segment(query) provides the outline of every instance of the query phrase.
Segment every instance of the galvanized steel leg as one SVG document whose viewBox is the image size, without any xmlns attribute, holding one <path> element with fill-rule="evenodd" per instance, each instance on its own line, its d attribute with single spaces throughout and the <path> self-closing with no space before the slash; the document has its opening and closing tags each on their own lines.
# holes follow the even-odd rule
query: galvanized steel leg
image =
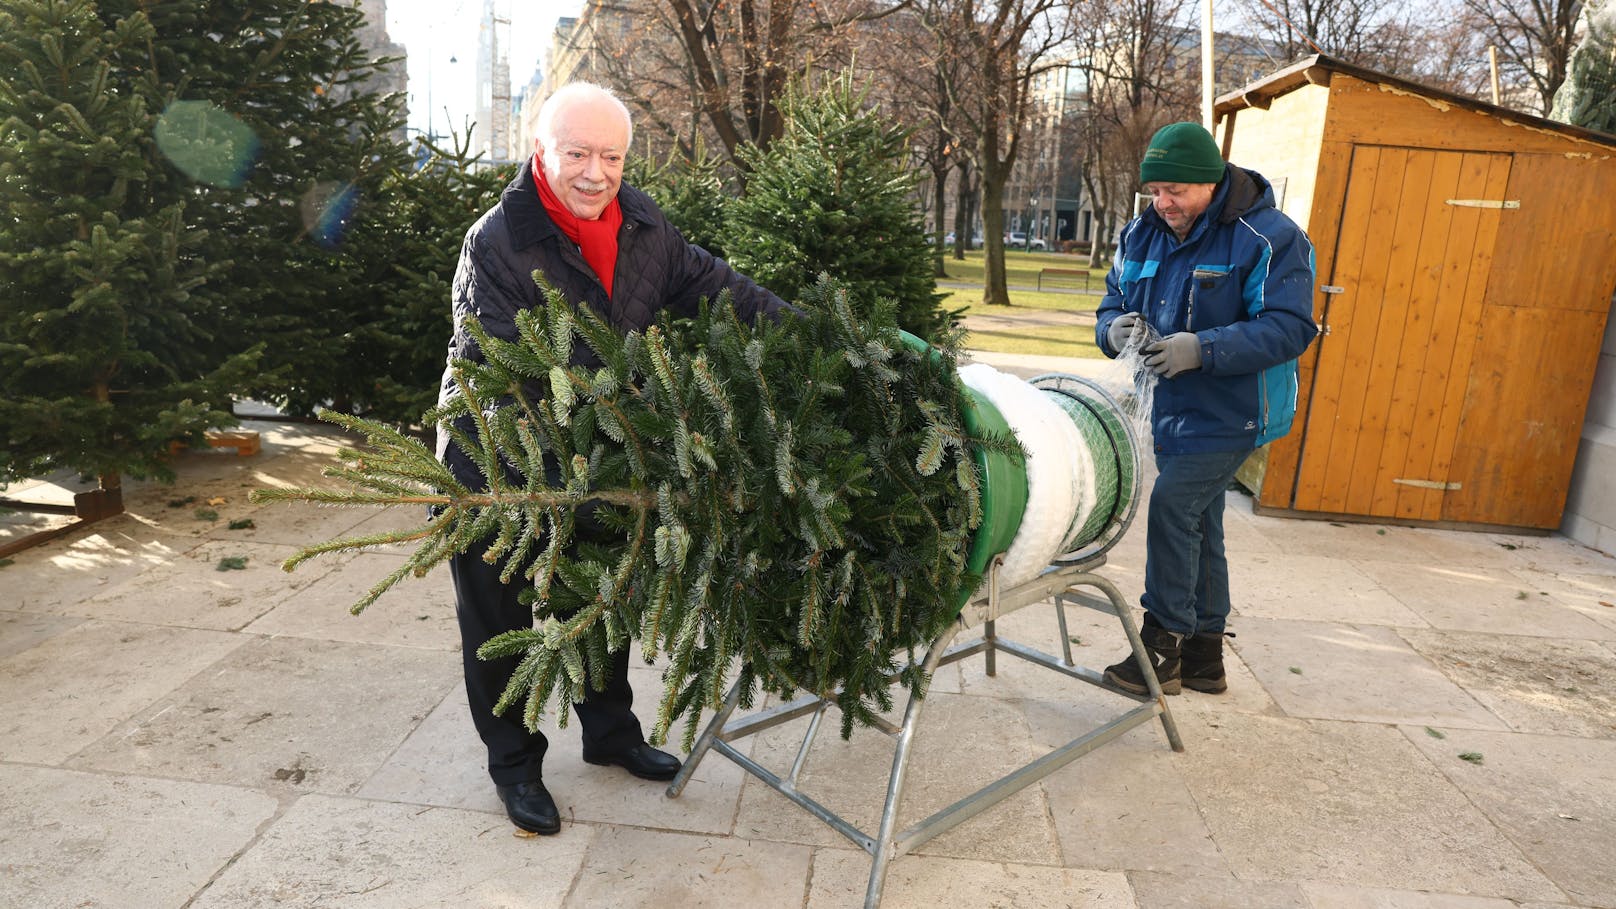
<svg viewBox="0 0 1616 909">
<path fill-rule="evenodd" d="M 867 887 L 865 905 L 866 909 L 878 909 L 889 864 L 898 856 L 894 843 L 898 811 L 914 736 L 925 699 L 911 696 L 905 712 L 905 717 L 896 741 L 896 745 L 885 803 L 872 856 L 872 872 Z M 957 620 L 933 645 L 924 663 L 924 673 L 930 677 L 936 670 L 944 653 L 953 639 L 965 626 Z M 992 652 L 991 647 L 987 652 L 990 659 Z"/>
<path fill-rule="evenodd" d="M 1089 574 L 1084 576 L 1080 583 L 1095 587 L 1101 590 L 1111 602 L 1113 609 L 1123 627 L 1139 666 L 1151 697 L 1158 702 L 1160 710 L 1159 715 L 1171 748 L 1176 752 L 1184 752 L 1184 747 L 1160 686 L 1149 656 L 1132 616 L 1130 608 L 1118 589 L 1108 580 L 1097 575 Z"/>
<path fill-rule="evenodd" d="M 692 749 L 666 790 L 666 796 L 670 798 L 678 798 L 700 762 L 710 748 L 737 705 L 740 692 L 740 685 L 738 681 L 732 685 L 723 705 L 696 740 Z"/>
<path fill-rule="evenodd" d="M 1057 594 L 1053 599 L 1060 635 L 1064 664 L 1070 668 L 1076 665 L 1072 656 L 1070 635 L 1068 629 L 1064 605 L 1065 599 L 1063 594 Z"/>
</svg>

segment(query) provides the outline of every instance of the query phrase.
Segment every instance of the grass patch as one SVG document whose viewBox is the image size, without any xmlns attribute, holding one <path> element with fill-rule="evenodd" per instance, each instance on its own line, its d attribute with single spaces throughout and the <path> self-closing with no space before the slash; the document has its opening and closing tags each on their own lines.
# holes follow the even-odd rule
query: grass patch
<svg viewBox="0 0 1616 909">
<path fill-rule="evenodd" d="M 1027 317 L 1024 325 L 1002 326 L 986 326 L 979 324 L 969 330 L 964 345 L 969 349 L 989 352 L 1103 359 L 1103 354 L 1095 343 L 1093 323 L 1086 320 L 1076 324 L 1049 324 L 1038 317 L 1040 313 L 1093 313 L 1100 299 L 1098 295 L 1063 293 L 1011 292 L 1011 306 L 990 306 L 981 302 L 981 290 L 973 288 L 943 288 L 945 296 L 942 304 L 946 309 L 963 309 L 962 318 L 993 316 L 1008 318 Z"/>
<path fill-rule="evenodd" d="M 961 310 L 962 319 L 984 316 L 1026 320 L 1026 325 L 1006 326 L 975 325 L 964 342 L 967 349 L 989 352 L 1103 359 L 1103 354 L 1095 344 L 1092 321 L 1084 320 L 1077 324 L 1051 324 L 1047 313 L 1094 313 L 1103 295 L 1103 270 L 1096 269 L 1088 292 L 1073 287 L 1070 277 L 1063 280 L 1061 289 L 1047 291 L 1019 290 L 1014 288 L 1036 285 L 1039 269 L 1046 267 L 1077 268 L 1086 267 L 1086 257 L 1052 253 L 1006 251 L 1006 264 L 1010 306 L 988 306 L 981 301 L 985 258 L 981 251 L 971 251 L 963 263 L 945 256 L 946 277 L 939 282 L 969 282 L 973 287 L 939 286 L 944 309 Z"/>
<path fill-rule="evenodd" d="M 1040 270 L 1044 268 L 1088 269 L 1088 256 L 1046 252 L 1027 252 L 1006 250 L 1006 278 L 1009 285 L 1037 286 Z M 985 253 L 980 250 L 967 251 L 963 261 L 954 259 L 951 251 L 945 253 L 943 260 L 946 276 L 938 281 L 967 282 L 980 286 L 985 284 Z M 1110 265 L 1109 260 L 1102 260 L 1100 265 L 1092 269 L 1090 288 L 1103 293 L 1104 277 Z M 1063 278 L 1061 287 L 1071 287 L 1071 278 Z"/>
</svg>

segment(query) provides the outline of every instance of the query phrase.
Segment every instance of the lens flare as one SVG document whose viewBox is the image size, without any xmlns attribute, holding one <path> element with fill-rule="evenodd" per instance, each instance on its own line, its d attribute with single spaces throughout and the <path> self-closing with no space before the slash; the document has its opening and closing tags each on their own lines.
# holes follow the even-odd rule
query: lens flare
<svg viewBox="0 0 1616 909">
<path fill-rule="evenodd" d="M 179 171 L 199 182 L 222 187 L 238 187 L 246 180 L 258 158 L 260 143 L 254 131 L 232 115 L 207 101 L 197 100 L 172 102 L 158 118 L 154 128 L 154 139 L 159 149 Z"/>
<path fill-rule="evenodd" d="M 359 200 L 359 191 L 353 184 L 323 181 L 313 185 L 300 199 L 300 211 L 305 231 L 317 244 L 326 249 L 334 249 L 341 245 L 350 225 Z"/>
</svg>

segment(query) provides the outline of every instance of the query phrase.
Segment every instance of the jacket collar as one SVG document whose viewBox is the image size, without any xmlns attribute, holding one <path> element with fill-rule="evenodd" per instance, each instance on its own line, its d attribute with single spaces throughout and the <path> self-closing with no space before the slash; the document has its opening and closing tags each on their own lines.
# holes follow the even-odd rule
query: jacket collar
<svg viewBox="0 0 1616 909">
<path fill-rule="evenodd" d="M 1233 223 L 1256 209 L 1275 204 L 1270 183 L 1259 173 L 1226 162 L 1224 178 L 1220 181 L 1206 210 L 1196 221 L 1183 243 L 1193 242 L 1206 232 L 1212 223 L 1224 225 Z M 1177 241 L 1177 237 L 1153 207 L 1147 207 L 1142 217 L 1145 222 Z"/>
<path fill-rule="evenodd" d="M 520 249 L 553 238 L 565 238 L 545 210 L 537 189 L 530 159 L 523 162 L 515 177 L 501 193 L 500 205 L 504 212 L 514 248 Z M 655 204 L 643 192 L 625 183 L 620 186 L 618 198 L 625 222 L 649 223 L 654 219 Z"/>
</svg>

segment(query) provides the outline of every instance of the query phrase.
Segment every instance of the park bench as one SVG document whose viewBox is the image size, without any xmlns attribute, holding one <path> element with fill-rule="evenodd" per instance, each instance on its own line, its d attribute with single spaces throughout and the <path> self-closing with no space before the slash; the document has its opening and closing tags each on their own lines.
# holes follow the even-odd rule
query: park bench
<svg viewBox="0 0 1616 909">
<path fill-rule="evenodd" d="M 1038 290 L 1042 290 L 1042 282 L 1046 276 L 1070 277 L 1075 278 L 1082 277 L 1084 290 L 1088 292 L 1090 285 L 1090 269 L 1046 267 L 1041 269 L 1038 278 Z"/>
</svg>

